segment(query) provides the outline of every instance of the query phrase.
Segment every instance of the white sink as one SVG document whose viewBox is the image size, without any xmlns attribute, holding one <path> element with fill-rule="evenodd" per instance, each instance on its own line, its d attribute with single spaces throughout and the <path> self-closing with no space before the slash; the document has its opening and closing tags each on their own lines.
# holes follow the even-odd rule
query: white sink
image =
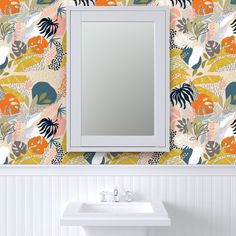
<svg viewBox="0 0 236 236">
<path fill-rule="evenodd" d="M 104 226 L 109 227 L 121 226 L 130 227 L 136 226 L 140 227 L 157 226 L 170 226 L 170 220 L 162 202 L 156 203 L 154 204 L 150 202 L 117 202 L 119 203 L 111 202 L 102 203 L 86 202 L 73 201 L 68 203 L 65 209 L 62 214 L 61 219 L 61 225 L 72 226 L 81 226 L 100 227 Z"/>
</svg>

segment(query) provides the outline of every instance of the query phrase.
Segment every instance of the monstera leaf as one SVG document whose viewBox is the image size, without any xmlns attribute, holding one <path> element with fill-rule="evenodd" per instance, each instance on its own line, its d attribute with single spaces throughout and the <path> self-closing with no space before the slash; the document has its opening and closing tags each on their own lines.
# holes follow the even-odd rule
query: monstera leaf
<svg viewBox="0 0 236 236">
<path fill-rule="evenodd" d="M 209 56 L 212 57 L 216 54 L 219 54 L 220 52 L 220 44 L 218 42 L 212 41 L 208 41 L 208 43 L 206 45 L 206 51 Z"/>
<path fill-rule="evenodd" d="M 211 141 L 209 141 L 206 145 L 206 149 L 205 147 L 207 154 L 211 157 L 212 157 L 216 154 L 219 154 L 220 152 L 220 146 L 217 142 Z"/>
<path fill-rule="evenodd" d="M 15 156 L 17 157 L 21 156 L 21 155 L 26 153 L 27 148 L 26 144 L 20 141 L 15 141 L 12 146 L 12 150 Z"/>
<path fill-rule="evenodd" d="M 27 48 L 25 43 L 20 41 L 15 41 L 12 46 L 12 50 L 15 56 L 19 57 L 20 56 L 22 55 L 20 54 L 25 54 L 26 52 L 26 50 Z"/>
</svg>

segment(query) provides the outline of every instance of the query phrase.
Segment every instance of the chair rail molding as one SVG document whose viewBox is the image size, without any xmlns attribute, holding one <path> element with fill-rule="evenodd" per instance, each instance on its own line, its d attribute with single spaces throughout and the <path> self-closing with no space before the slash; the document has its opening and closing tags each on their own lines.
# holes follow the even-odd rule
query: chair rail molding
<svg viewBox="0 0 236 236">
<path fill-rule="evenodd" d="M 123 176 L 121 175 L 130 176 L 140 176 L 138 175 L 147 176 L 236 176 L 236 165 L 194 165 L 190 166 L 166 165 L 159 165 L 157 166 L 147 165 L 85 165 L 49 166 L 45 165 L 2 165 L 0 168 L 0 176 L 97 176 L 95 175 L 104 176 Z"/>
</svg>

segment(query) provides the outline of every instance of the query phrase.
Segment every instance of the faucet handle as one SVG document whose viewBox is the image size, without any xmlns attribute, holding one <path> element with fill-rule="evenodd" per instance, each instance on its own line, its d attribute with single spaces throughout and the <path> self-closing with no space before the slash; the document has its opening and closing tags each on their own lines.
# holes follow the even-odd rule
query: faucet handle
<svg viewBox="0 0 236 236">
<path fill-rule="evenodd" d="M 125 192 L 125 201 L 130 202 L 133 200 L 133 195 L 132 191 L 129 191 L 129 190 Z"/>
<path fill-rule="evenodd" d="M 101 194 L 101 202 L 107 202 L 107 197 L 106 199 L 107 192 L 105 191 L 101 191 L 100 196 Z"/>
<path fill-rule="evenodd" d="M 117 188 L 115 188 L 113 192 L 113 201 L 115 202 L 119 202 L 119 192 Z"/>
</svg>

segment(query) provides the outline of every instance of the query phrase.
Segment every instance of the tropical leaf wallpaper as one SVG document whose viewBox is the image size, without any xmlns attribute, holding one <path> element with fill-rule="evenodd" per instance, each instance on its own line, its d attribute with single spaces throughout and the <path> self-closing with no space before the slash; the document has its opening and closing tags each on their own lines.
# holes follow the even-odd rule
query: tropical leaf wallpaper
<svg viewBox="0 0 236 236">
<path fill-rule="evenodd" d="M 146 164 L 178 164 L 182 165 L 191 164 L 236 164 L 236 0 L 96 0 L 43 0 L 0 0 L 0 164 Z M 153 7 L 167 5 L 171 7 L 170 41 L 171 69 L 170 97 L 171 103 L 171 122 L 170 141 L 171 151 L 167 153 L 70 153 L 66 152 L 66 135 L 65 131 L 66 123 L 66 51 L 65 22 L 67 5 L 81 6 L 100 6 L 149 5 Z"/>
</svg>

